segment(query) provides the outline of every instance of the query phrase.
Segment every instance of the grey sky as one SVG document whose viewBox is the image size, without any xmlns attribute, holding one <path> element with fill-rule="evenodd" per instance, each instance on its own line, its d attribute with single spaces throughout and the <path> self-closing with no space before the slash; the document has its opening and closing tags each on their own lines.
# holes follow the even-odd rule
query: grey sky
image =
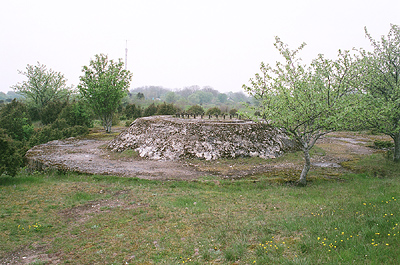
<svg viewBox="0 0 400 265">
<path fill-rule="evenodd" d="M 48 0 L 0 0 L 0 91 L 9 91 L 11 86 L 26 79 L 16 70 L 24 70 L 27 64 L 35 64 L 39 62 L 56 71 L 62 72 L 71 84 L 77 86 L 83 65 L 88 65 L 90 59 L 99 53 L 108 54 L 111 59 L 125 58 L 125 41 L 128 40 L 128 68 L 133 74 L 131 88 L 147 85 L 158 85 L 170 88 L 180 88 L 191 85 L 210 86 L 220 91 L 241 91 L 241 86 L 259 70 L 260 61 L 273 64 L 279 57 L 273 45 L 274 36 L 278 36 L 291 47 L 295 48 L 304 41 L 308 44 L 300 55 L 306 62 L 321 52 L 331 59 L 335 57 L 338 49 L 350 49 L 354 47 L 368 48 L 369 44 L 364 35 L 364 25 L 376 39 L 389 32 L 390 23 L 400 25 L 400 0 L 381 0 L 377 1 L 361 0 L 338 0 L 334 1 L 300 0 L 273 1 L 265 0 L 203 0 L 199 1 L 185 0 L 114 0 L 110 1 L 90 0 L 70 0 L 66 1 Z"/>
</svg>

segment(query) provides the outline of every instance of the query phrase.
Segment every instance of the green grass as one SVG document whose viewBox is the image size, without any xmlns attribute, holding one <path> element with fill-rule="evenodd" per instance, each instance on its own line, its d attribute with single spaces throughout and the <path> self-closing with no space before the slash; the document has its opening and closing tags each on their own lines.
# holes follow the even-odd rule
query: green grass
<svg viewBox="0 0 400 265">
<path fill-rule="evenodd" d="M 32 249 L 52 257 L 56 256 L 61 264 L 219 264 L 328 264 L 400 264 L 400 217 L 399 213 L 400 187 L 398 165 L 386 161 L 381 153 L 355 162 L 347 163 L 347 167 L 357 170 L 357 174 L 342 175 L 329 181 L 317 175 L 307 187 L 301 188 L 284 184 L 271 184 L 271 176 L 263 175 L 243 179 L 229 180 L 206 176 L 196 181 L 156 181 L 106 176 L 92 176 L 69 173 L 59 174 L 54 172 L 29 174 L 23 173 L 13 178 L 2 176 L 0 182 L 0 264 L 14 252 L 29 254 Z M 36 259 L 34 264 L 46 264 L 46 259 Z M 281 178 L 287 177 L 283 171 Z"/>
</svg>

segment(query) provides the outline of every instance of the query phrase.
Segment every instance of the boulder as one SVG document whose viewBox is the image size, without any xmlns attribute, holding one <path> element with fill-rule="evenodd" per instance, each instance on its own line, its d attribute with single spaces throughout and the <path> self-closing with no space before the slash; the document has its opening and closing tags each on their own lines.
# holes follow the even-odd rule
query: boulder
<svg viewBox="0 0 400 265">
<path fill-rule="evenodd" d="M 237 120 L 229 120 L 187 119 L 177 118 L 170 116 L 153 116 L 136 119 L 127 130 L 123 132 L 108 144 L 108 148 L 116 152 L 121 152 L 127 149 L 132 149 L 138 152 L 141 157 L 156 160 L 176 160 L 190 158 L 196 158 L 210 160 L 222 158 L 250 157 L 257 156 L 265 159 L 278 157 L 285 152 L 296 150 L 298 149 L 296 142 L 290 139 L 283 131 L 273 127 L 264 122 L 260 122 Z"/>
</svg>

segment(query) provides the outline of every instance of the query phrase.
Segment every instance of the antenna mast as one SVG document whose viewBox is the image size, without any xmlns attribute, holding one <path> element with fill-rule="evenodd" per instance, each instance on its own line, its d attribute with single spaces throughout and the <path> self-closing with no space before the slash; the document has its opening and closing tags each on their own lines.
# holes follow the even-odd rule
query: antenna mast
<svg viewBox="0 0 400 265">
<path fill-rule="evenodd" d="M 127 56 L 128 50 L 127 45 L 127 41 L 126 39 L 126 43 L 125 56 L 125 70 L 127 70 Z"/>
</svg>

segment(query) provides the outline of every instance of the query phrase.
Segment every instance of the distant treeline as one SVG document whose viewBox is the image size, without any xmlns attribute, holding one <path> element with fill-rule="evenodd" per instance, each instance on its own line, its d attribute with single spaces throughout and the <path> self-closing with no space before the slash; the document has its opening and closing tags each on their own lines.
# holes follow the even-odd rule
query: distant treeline
<svg viewBox="0 0 400 265">
<path fill-rule="evenodd" d="M 165 88 L 161 86 L 146 86 L 140 87 L 130 90 L 128 98 L 124 102 L 125 105 L 130 104 L 134 104 L 141 107 L 146 108 L 152 104 L 156 104 L 157 105 L 163 103 L 172 104 L 181 110 L 184 111 L 188 110 L 191 106 L 196 105 L 202 106 L 206 110 L 210 108 L 216 107 L 220 108 L 223 113 L 227 113 L 232 109 L 239 109 L 243 108 L 243 103 L 256 104 L 254 98 L 248 96 L 242 92 L 232 92 L 222 93 L 215 89 L 209 86 L 202 87 L 195 85 L 193 86 L 186 87 L 179 89 L 175 89 Z"/>
<path fill-rule="evenodd" d="M 17 99 L 22 97 L 22 96 L 18 94 L 13 91 L 8 91 L 7 93 L 1 92 L 0 93 L 0 104 L 6 103 L 10 103 L 13 99 L 17 98 Z"/>
</svg>

